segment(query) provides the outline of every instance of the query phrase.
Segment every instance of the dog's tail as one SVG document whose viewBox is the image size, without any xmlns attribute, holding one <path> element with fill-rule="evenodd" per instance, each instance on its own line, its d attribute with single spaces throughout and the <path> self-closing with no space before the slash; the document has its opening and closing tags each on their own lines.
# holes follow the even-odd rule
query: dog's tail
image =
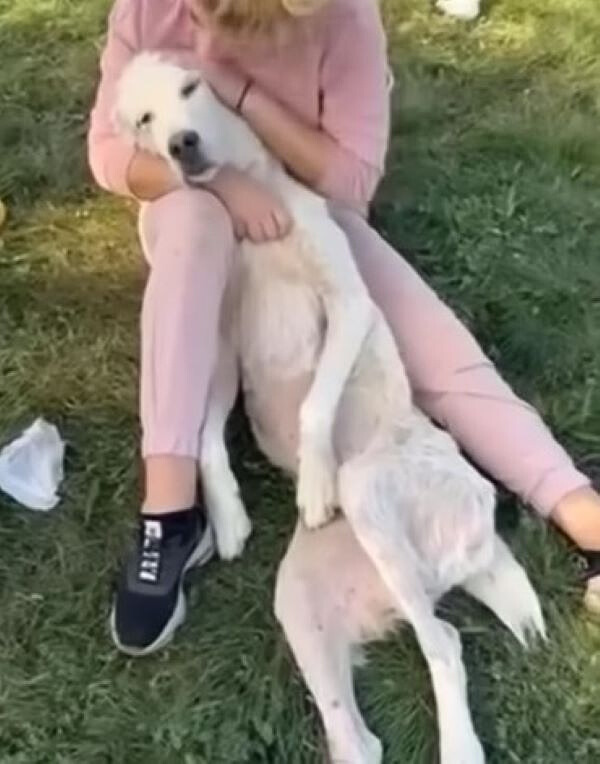
<svg viewBox="0 0 600 764">
<path fill-rule="evenodd" d="M 497 534 L 494 541 L 494 553 L 492 563 L 484 570 L 466 580 L 462 585 L 466 591 L 485 605 L 502 621 L 524 647 L 528 647 L 533 638 L 538 637 L 546 640 L 546 630 L 539 599 L 525 571 L 515 558 L 510 550 Z"/>
</svg>

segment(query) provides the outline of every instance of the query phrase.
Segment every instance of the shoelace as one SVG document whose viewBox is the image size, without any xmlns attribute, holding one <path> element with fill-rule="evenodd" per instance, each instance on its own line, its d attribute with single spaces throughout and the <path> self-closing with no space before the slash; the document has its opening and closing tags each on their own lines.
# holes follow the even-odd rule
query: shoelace
<svg viewBox="0 0 600 764">
<path fill-rule="evenodd" d="M 146 583 L 157 583 L 159 578 L 160 571 L 162 544 L 162 525 L 159 521 L 149 520 L 145 520 L 143 527 L 143 535 L 139 559 L 138 572 L 138 579 Z"/>
</svg>

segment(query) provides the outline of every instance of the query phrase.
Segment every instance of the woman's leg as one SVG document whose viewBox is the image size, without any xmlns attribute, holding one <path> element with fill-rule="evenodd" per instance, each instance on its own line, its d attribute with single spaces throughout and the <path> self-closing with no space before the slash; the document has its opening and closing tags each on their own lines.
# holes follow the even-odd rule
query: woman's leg
<svg viewBox="0 0 600 764">
<path fill-rule="evenodd" d="M 146 491 L 144 509 L 145 513 L 158 513 L 191 507 L 195 500 L 199 435 L 204 417 L 209 384 L 216 358 L 220 307 L 231 262 L 234 243 L 230 220 L 225 210 L 214 196 L 201 191 L 183 190 L 166 195 L 146 207 L 142 227 L 145 253 L 151 268 L 145 292 L 142 313 L 141 396 L 142 448 L 146 469 Z"/>
<path fill-rule="evenodd" d="M 469 332 L 412 268 L 359 216 L 353 212 L 336 211 L 337 218 L 349 237 L 358 266 L 373 297 L 384 313 L 397 341 L 419 404 L 433 418 L 449 429 L 463 447 L 483 468 L 547 517 L 551 517 L 583 549 L 600 549 L 600 497 L 591 487 L 588 479 L 577 470 L 564 450 L 555 440 L 534 409 L 517 397 L 502 379 Z"/>
<path fill-rule="evenodd" d="M 229 217 L 220 203 L 210 194 L 196 190 L 178 190 L 145 206 L 140 222 L 143 248 L 150 265 L 142 312 L 141 415 L 143 434 L 142 448 L 146 470 L 146 494 L 138 534 L 124 565 L 111 616 L 112 638 L 119 649 L 131 655 L 145 655 L 165 645 L 185 618 L 184 574 L 193 565 L 205 561 L 213 552 L 212 536 L 203 506 L 195 506 L 200 433 L 205 414 L 208 391 L 217 352 L 219 313 L 234 250 L 234 240 Z"/>
</svg>

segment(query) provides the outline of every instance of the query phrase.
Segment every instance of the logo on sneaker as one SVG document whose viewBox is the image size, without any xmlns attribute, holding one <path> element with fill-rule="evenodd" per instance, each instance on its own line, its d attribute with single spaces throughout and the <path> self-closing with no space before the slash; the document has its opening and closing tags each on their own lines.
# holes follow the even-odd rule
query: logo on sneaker
<svg viewBox="0 0 600 764">
<path fill-rule="evenodd" d="M 149 520 L 145 520 L 143 528 L 143 538 L 139 564 L 138 575 L 138 580 L 148 583 L 157 583 L 159 578 L 161 553 L 162 525 L 159 521 Z"/>
</svg>

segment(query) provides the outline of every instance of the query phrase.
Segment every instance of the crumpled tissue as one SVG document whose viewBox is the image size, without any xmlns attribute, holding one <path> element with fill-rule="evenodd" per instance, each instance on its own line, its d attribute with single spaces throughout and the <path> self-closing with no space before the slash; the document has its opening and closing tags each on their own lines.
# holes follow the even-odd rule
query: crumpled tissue
<svg viewBox="0 0 600 764">
<path fill-rule="evenodd" d="M 437 0 L 436 4 L 439 9 L 448 15 L 465 20 L 473 20 L 480 14 L 480 0 Z"/>
<path fill-rule="evenodd" d="M 36 511 L 48 511 L 54 508 L 59 500 L 57 490 L 64 477 L 63 464 L 65 446 L 56 427 L 39 417 L 17 438 L 0 450 L 0 489 L 24 506 Z"/>
</svg>

